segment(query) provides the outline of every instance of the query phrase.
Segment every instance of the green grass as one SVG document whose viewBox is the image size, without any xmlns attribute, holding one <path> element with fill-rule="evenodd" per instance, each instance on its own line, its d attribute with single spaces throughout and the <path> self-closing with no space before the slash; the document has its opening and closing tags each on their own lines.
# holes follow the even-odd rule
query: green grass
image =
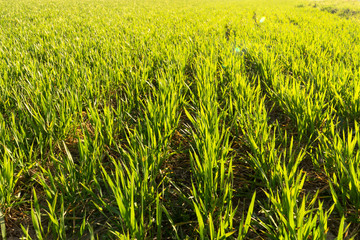
<svg viewBox="0 0 360 240">
<path fill-rule="evenodd" d="M 155 1 L 18 0 L 0 2 L 0 239 L 276 239 L 357 239 L 360 228 L 360 136 L 359 131 L 360 101 L 359 86 L 360 68 L 359 25 L 357 13 L 360 9 L 356 1 L 265 0 Z"/>
<path fill-rule="evenodd" d="M 357 0 L 309 0 L 307 4 L 302 4 L 298 5 L 298 7 L 311 6 L 315 8 L 319 8 L 322 11 L 328 12 L 328 13 L 336 15 L 342 18 L 350 19 L 354 20 L 359 21 L 360 17 L 360 2 Z"/>
</svg>

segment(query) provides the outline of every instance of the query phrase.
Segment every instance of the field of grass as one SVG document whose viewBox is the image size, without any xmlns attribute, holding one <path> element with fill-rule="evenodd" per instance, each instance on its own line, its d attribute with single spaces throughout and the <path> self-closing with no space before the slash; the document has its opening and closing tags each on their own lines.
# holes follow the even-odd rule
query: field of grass
<svg viewBox="0 0 360 240">
<path fill-rule="evenodd" d="M 0 1 L 0 239 L 277 239 L 359 239 L 360 220 L 360 26 L 355 13 L 345 17 L 332 9 L 360 10 L 359 3 L 301 0 L 194 0 L 131 0 L 38 0 Z"/>
<path fill-rule="evenodd" d="M 307 4 L 307 6 L 311 6 L 315 8 L 319 8 L 321 11 L 325 11 L 339 16 L 340 17 L 359 21 L 360 19 L 360 1 L 358 0 L 309 0 Z M 299 7 L 303 7 L 306 5 L 302 4 L 301 4 L 297 6 Z"/>
</svg>

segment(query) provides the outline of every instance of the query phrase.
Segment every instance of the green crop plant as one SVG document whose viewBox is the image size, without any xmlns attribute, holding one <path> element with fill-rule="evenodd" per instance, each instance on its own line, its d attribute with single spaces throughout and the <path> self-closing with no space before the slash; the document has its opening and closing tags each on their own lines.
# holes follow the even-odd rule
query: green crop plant
<svg viewBox="0 0 360 240">
<path fill-rule="evenodd" d="M 235 239 L 299 239 L 352 238 L 359 230 L 359 135 L 359 46 L 358 1 L 266 0 L 173 0 L 144 1 L 106 0 L 101 1 L 81 0 L 17 0 L 0 2 L 0 226 L 2 239 Z"/>
<path fill-rule="evenodd" d="M 334 123 L 331 126 L 329 136 L 322 136 L 321 146 L 318 151 L 321 151 L 320 160 L 323 161 L 323 165 L 326 173 L 329 179 L 329 183 L 333 199 L 339 211 L 344 214 L 346 209 L 350 210 L 352 213 L 348 220 L 355 222 L 359 222 L 359 208 L 360 210 L 359 201 L 360 186 L 359 178 L 360 180 L 359 171 L 359 144 L 360 144 L 359 126 L 355 121 L 354 129 L 343 130 L 340 134 L 336 132 Z"/>
<path fill-rule="evenodd" d="M 334 206 L 327 211 L 323 211 L 323 203 L 319 202 L 317 209 L 314 205 L 316 202 L 317 192 L 308 204 L 309 196 L 304 196 L 300 203 L 299 198 L 307 176 L 300 171 L 296 176 L 290 176 L 285 167 L 277 169 L 279 173 L 282 177 L 283 181 L 276 191 L 271 190 L 265 193 L 269 199 L 268 207 L 263 206 L 263 210 L 266 220 L 262 220 L 259 217 L 259 224 L 264 227 L 265 235 L 271 239 L 326 239 L 328 228 L 328 219 Z"/>
<path fill-rule="evenodd" d="M 294 80 L 288 79 L 284 79 L 277 82 L 274 88 L 273 97 L 277 99 L 278 103 L 291 119 L 296 123 L 299 141 L 313 141 L 316 137 L 317 130 L 321 131 L 322 128 L 324 128 L 328 121 L 331 121 L 332 109 L 328 107 L 329 102 L 326 102 L 326 89 L 318 89 L 323 91 L 317 91 L 314 84 L 302 84 Z"/>
<path fill-rule="evenodd" d="M 122 149 L 119 145 L 118 147 L 125 161 L 116 161 L 113 157 L 114 170 L 116 178 L 112 179 L 106 169 L 101 167 L 104 178 L 104 182 L 114 195 L 114 202 L 105 203 L 99 195 L 98 200 L 101 204 L 105 204 L 105 208 L 118 218 L 112 227 L 112 232 L 118 236 L 126 236 L 140 238 L 144 238 L 146 230 L 157 232 L 159 238 L 161 235 L 161 223 L 163 207 L 159 199 L 162 195 L 161 191 L 164 179 L 164 176 L 161 170 L 164 160 L 170 156 L 169 147 L 169 142 L 178 124 L 179 118 L 178 112 L 183 101 L 180 94 L 182 86 L 178 84 L 180 83 L 178 78 L 172 79 L 168 76 L 168 80 L 159 82 L 158 89 L 154 90 L 153 94 L 153 98 L 143 103 L 145 109 L 147 109 L 143 118 L 137 125 L 135 130 L 128 128 L 126 140 L 129 144 L 127 149 Z M 156 222 L 151 218 L 156 214 Z M 103 208 L 97 204 L 98 210 Z M 151 230 L 156 226 L 157 230 Z"/>
<path fill-rule="evenodd" d="M 7 208 L 11 206 L 14 189 L 17 179 L 14 179 L 14 167 L 12 162 L 10 158 L 6 155 L 5 155 L 3 160 L 1 162 L 1 167 L 0 174 L 1 172 L 0 183 L 0 206 L 1 204 L 0 213 L 0 222 L 1 234 L 2 238 L 6 239 L 5 217 L 5 215 Z"/>
<path fill-rule="evenodd" d="M 220 108 L 217 99 L 217 83 L 215 82 L 217 65 L 215 61 L 216 57 L 214 49 L 210 49 L 206 54 L 210 54 L 209 59 L 200 59 L 195 70 L 196 71 L 195 88 L 192 93 L 192 101 L 195 107 L 193 108 L 194 116 L 187 109 L 185 112 L 191 126 L 191 134 L 193 138 L 192 150 L 190 154 L 193 177 L 191 194 L 193 195 L 193 202 L 194 208 L 199 224 L 199 234 L 201 239 L 209 238 L 223 238 L 232 234 L 233 222 L 233 217 L 234 213 L 231 199 L 232 193 L 232 161 L 229 155 L 230 148 L 229 143 L 229 133 L 224 124 L 220 120 L 225 119 L 226 109 L 219 113 Z M 204 224 L 204 219 L 208 220 Z"/>
</svg>

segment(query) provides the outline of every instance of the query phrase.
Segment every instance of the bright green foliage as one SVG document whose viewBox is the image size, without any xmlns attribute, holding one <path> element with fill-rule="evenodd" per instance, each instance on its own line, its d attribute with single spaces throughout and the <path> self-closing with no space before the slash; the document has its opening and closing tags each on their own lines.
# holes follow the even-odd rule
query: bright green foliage
<svg viewBox="0 0 360 240">
<path fill-rule="evenodd" d="M 359 221 L 360 199 L 360 167 L 359 163 L 360 159 L 360 149 L 359 151 L 360 142 L 359 125 L 355 121 L 354 129 L 343 130 L 342 133 L 336 133 L 334 124 L 331 127 L 330 137 L 323 137 L 321 150 L 323 151 L 322 160 L 325 161 L 324 167 L 330 181 L 330 185 L 332 196 L 336 205 L 341 212 L 345 210 L 347 206 L 354 211 L 354 215 L 355 219 L 351 219 L 351 221 L 357 222 Z"/>
<path fill-rule="evenodd" d="M 25 239 L 326 239 L 345 239 L 356 237 L 360 220 L 360 135 L 359 131 L 360 103 L 360 85 L 358 1 L 268 0 L 203 0 L 147 1 L 105 0 L 101 1 L 79 0 L 16 0 L 0 2 L 0 222 L 1 238 L 20 238 L 21 230 Z"/>
<path fill-rule="evenodd" d="M 323 203 L 319 202 L 319 207 L 315 209 L 314 205 L 316 201 L 317 193 L 307 207 L 308 196 L 303 196 L 301 203 L 299 199 L 306 177 L 307 176 L 300 171 L 296 177 L 287 172 L 286 168 L 278 168 L 278 174 L 283 176 L 283 181 L 277 191 L 275 192 L 270 189 L 270 192 L 265 192 L 270 202 L 268 207 L 263 207 L 266 218 L 271 221 L 267 223 L 259 219 L 260 224 L 266 229 L 265 235 L 272 239 L 326 239 L 327 223 L 328 218 L 332 211 L 332 207 L 328 212 L 324 212 L 323 207 Z"/>
</svg>

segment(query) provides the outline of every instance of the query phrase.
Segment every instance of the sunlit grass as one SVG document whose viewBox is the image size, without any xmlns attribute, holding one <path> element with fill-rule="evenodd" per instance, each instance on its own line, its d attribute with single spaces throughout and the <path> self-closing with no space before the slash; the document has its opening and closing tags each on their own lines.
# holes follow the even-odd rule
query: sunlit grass
<svg viewBox="0 0 360 240">
<path fill-rule="evenodd" d="M 257 238 L 284 239 L 352 239 L 360 229 L 359 124 L 360 108 L 359 85 L 360 27 L 354 17 L 334 14 L 324 8 L 356 8 L 356 2 L 262 0 L 250 1 L 202 1 L 130 1 L 19 0 L 0 2 L 0 238 L 49 239 L 251 239 Z"/>
</svg>

